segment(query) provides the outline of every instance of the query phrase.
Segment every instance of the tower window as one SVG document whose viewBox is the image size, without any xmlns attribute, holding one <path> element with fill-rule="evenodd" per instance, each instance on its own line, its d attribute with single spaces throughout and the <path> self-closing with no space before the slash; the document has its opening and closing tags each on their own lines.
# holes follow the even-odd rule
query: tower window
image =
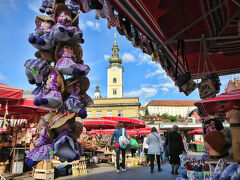
<svg viewBox="0 0 240 180">
<path fill-rule="evenodd" d="M 113 83 L 116 83 L 117 81 L 117 79 L 115 78 L 113 78 Z"/>
<path fill-rule="evenodd" d="M 114 50 L 114 54 L 118 53 L 116 52 L 118 51 Z"/>
<path fill-rule="evenodd" d="M 115 89 L 113 89 L 113 94 L 117 94 L 117 90 Z"/>
</svg>

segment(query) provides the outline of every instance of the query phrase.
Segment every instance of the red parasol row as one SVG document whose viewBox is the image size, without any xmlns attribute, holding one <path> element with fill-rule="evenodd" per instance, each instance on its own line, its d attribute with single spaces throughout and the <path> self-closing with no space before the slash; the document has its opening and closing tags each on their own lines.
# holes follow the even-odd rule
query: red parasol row
<svg viewBox="0 0 240 180">
<path fill-rule="evenodd" d="M 128 129 L 143 128 L 145 128 L 145 123 L 146 122 L 142 121 L 136 119 L 124 117 L 102 117 L 101 119 L 113 120 L 114 121 L 121 122 L 123 123 L 125 128 Z"/>
<path fill-rule="evenodd" d="M 219 95 L 214 98 L 211 98 L 204 100 L 199 101 L 195 103 L 195 107 L 196 106 L 199 108 L 200 112 L 203 116 L 207 116 L 209 112 L 213 112 L 217 113 L 222 111 L 226 111 L 229 108 L 239 108 L 240 110 L 240 89 L 237 89 L 232 91 L 224 93 L 223 93 Z"/>
<path fill-rule="evenodd" d="M 115 121 L 107 120 L 99 119 L 95 119 L 93 120 L 85 121 L 84 120 L 83 125 L 87 130 L 98 129 L 112 129 L 116 127 L 118 123 Z"/>
</svg>

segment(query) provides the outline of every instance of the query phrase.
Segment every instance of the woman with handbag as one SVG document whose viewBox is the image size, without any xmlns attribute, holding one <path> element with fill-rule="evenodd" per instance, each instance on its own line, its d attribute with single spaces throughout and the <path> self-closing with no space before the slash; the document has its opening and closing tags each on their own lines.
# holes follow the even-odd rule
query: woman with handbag
<svg viewBox="0 0 240 180">
<path fill-rule="evenodd" d="M 166 138 L 165 147 L 167 147 L 166 150 L 170 152 L 166 152 L 170 157 L 169 163 L 171 164 L 172 169 L 171 174 L 173 174 L 177 175 L 178 173 L 178 169 L 180 165 L 180 159 L 179 155 L 185 152 L 185 151 L 181 135 L 178 132 L 178 127 L 177 125 L 173 125 L 172 130 L 172 132 L 169 132 Z"/>
<path fill-rule="evenodd" d="M 122 170 L 123 172 L 126 171 L 125 164 L 125 158 L 126 148 L 129 143 L 128 143 L 126 130 L 125 129 L 123 125 L 123 123 L 119 122 L 116 129 L 115 130 L 112 135 L 111 140 L 111 147 L 113 143 L 114 138 L 115 140 L 115 145 L 116 157 L 117 173 L 121 172 L 120 171 L 120 166 L 119 162 L 120 154 L 120 149 L 122 153 Z"/>
<path fill-rule="evenodd" d="M 163 150 L 163 146 L 161 137 L 157 132 L 157 130 L 154 126 L 151 131 L 151 134 L 148 135 L 146 142 L 149 146 L 148 149 L 148 153 L 150 160 L 151 173 L 153 173 L 154 168 L 154 164 L 155 156 L 156 154 L 157 159 L 158 171 L 161 171 L 160 156 L 162 154 Z"/>
</svg>

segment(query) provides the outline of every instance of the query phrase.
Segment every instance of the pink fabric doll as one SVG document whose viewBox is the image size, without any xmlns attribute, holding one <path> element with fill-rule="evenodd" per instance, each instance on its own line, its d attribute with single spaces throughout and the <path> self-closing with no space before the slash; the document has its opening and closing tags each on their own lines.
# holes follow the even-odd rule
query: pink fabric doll
<svg viewBox="0 0 240 180">
<path fill-rule="evenodd" d="M 56 23 L 52 28 L 50 34 L 54 41 L 58 42 L 59 41 L 63 41 L 74 40 L 78 43 L 82 43 L 85 41 L 82 39 L 83 35 L 82 31 L 77 27 L 76 26 L 72 26 L 73 21 L 72 20 L 72 16 L 71 12 L 65 4 L 59 3 L 61 4 L 57 5 L 54 15 L 54 19 Z"/>
<path fill-rule="evenodd" d="M 34 90 L 32 94 L 36 95 L 34 98 L 34 103 L 36 106 L 40 106 L 50 108 L 55 108 L 57 109 L 61 107 L 63 103 L 61 94 L 58 90 L 59 86 L 63 86 L 63 82 L 58 82 L 59 80 L 58 76 L 60 76 L 56 71 L 52 71 L 48 76 L 48 80 L 47 80 L 45 85 L 37 88 Z"/>
<path fill-rule="evenodd" d="M 73 77 L 86 76 L 90 70 L 89 66 L 82 63 L 84 62 L 81 60 L 82 52 L 81 48 L 79 45 L 69 42 L 59 42 L 56 48 L 55 55 L 57 62 L 55 66 L 62 74 L 67 75 L 72 75 Z"/>
<path fill-rule="evenodd" d="M 37 28 L 36 26 L 35 32 L 30 34 L 28 40 L 34 47 L 40 50 L 46 50 L 50 49 L 54 47 L 54 42 L 50 36 L 50 30 L 52 27 L 54 23 L 53 19 L 51 17 L 47 16 L 37 16 L 35 21 Z"/>
</svg>

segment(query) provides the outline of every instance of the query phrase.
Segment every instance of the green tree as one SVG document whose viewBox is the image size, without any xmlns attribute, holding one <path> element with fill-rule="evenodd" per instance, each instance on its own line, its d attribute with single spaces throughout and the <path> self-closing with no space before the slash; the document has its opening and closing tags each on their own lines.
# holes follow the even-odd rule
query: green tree
<svg viewBox="0 0 240 180">
<path fill-rule="evenodd" d="M 146 106 L 145 112 L 145 116 L 148 116 L 149 114 L 148 108 Z"/>
</svg>

